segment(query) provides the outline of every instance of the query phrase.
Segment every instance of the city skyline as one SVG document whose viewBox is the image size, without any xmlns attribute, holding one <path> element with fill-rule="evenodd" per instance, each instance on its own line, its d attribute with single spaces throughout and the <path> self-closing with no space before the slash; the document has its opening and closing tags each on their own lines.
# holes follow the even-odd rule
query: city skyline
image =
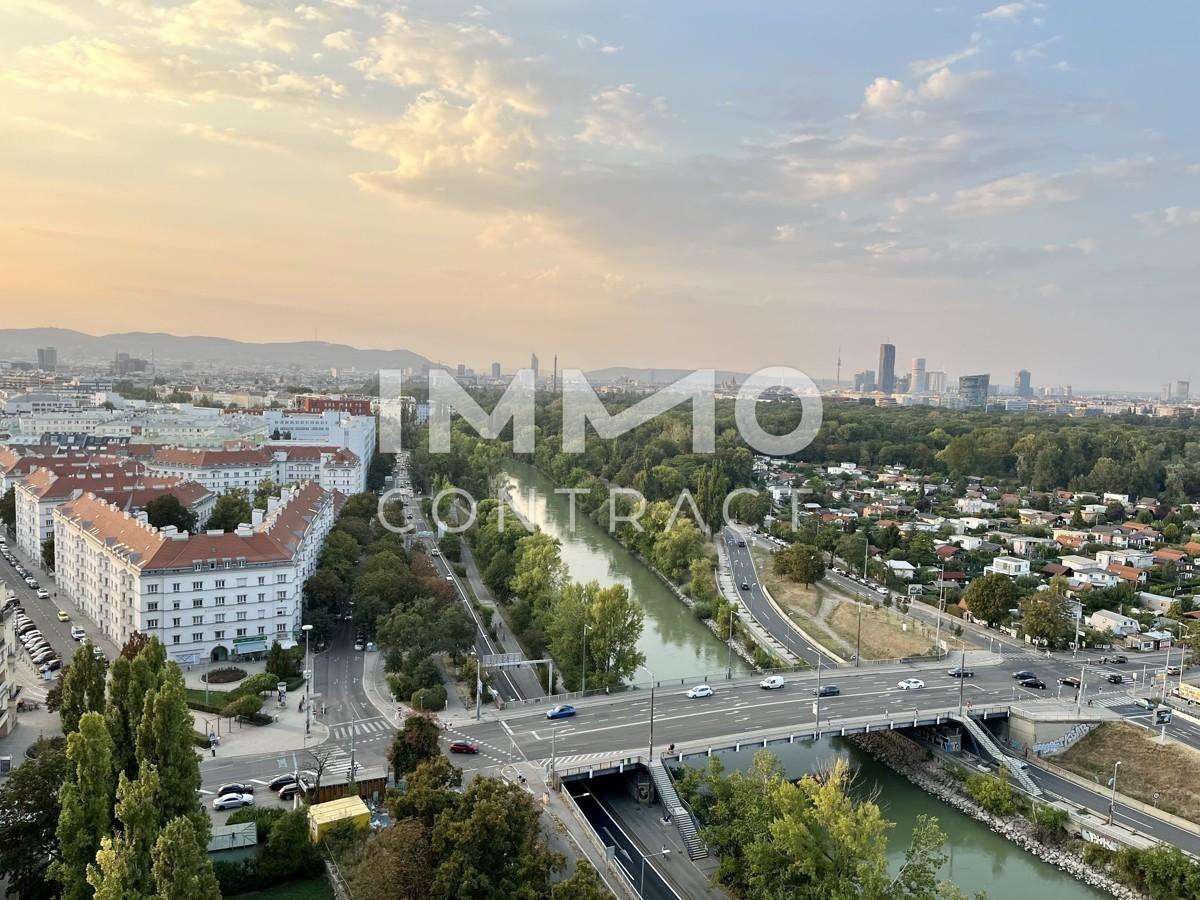
<svg viewBox="0 0 1200 900">
<path fill-rule="evenodd" d="M 17 201 L 4 227 L 0 288 L 9 325 L 63 324 L 87 330 L 205 330 L 419 349 L 432 358 L 519 361 L 531 345 L 553 347 L 583 368 L 614 364 L 749 369 L 778 363 L 832 375 L 837 348 L 888 342 L 919 351 L 945 369 L 1006 373 L 1023 364 L 1046 382 L 1147 390 L 1184 376 L 1196 314 L 1194 241 L 1200 214 L 1196 122 L 1176 111 L 1195 106 L 1194 7 L 1174 2 L 1145 11 L 1103 3 L 1083 17 L 1041 1 L 938 7 L 869 3 L 852 19 L 837 5 L 724 11 L 677 4 L 598 11 L 417 3 L 401 11 L 373 4 L 195 3 L 179 5 L 8 2 L 0 5 L 0 121 L 19 138 L 0 148 L 0 188 Z M 1129 303 L 1156 321 L 1178 322 L 1157 336 L 1153 357 L 1126 352 Z M 935 318 L 940 347 L 927 338 Z"/>
</svg>

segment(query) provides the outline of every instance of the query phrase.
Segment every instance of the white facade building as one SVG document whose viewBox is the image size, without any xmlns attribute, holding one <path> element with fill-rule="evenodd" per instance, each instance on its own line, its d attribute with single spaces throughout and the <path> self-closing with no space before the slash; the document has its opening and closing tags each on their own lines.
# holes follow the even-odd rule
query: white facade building
<svg viewBox="0 0 1200 900">
<path fill-rule="evenodd" d="M 311 482 L 272 498 L 267 511 L 231 533 L 178 534 L 173 527 L 158 529 L 89 493 L 59 508 L 54 515 L 57 582 L 60 590 L 114 642 L 121 646 L 135 632 L 159 636 L 170 658 L 184 665 L 262 653 L 278 640 L 285 648 L 293 645 L 299 632 L 303 611 L 303 582 L 311 575 L 336 514 L 335 496 Z"/>
<path fill-rule="evenodd" d="M 252 493 L 261 482 L 268 479 L 278 485 L 297 484 L 312 480 L 325 489 L 348 495 L 366 491 L 367 463 L 352 451 L 340 447 L 287 444 L 271 444 L 263 447 L 222 450 L 203 450 L 184 448 L 163 448 L 147 462 L 147 469 L 158 476 L 183 478 L 194 481 L 219 494 L 239 489 Z"/>
</svg>

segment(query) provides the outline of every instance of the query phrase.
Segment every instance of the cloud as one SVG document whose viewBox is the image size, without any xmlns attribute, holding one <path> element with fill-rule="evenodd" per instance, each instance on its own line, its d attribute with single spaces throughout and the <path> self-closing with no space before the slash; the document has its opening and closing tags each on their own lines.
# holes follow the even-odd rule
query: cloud
<svg viewBox="0 0 1200 900">
<path fill-rule="evenodd" d="M 293 36 L 299 25 L 286 15 L 284 9 L 270 9 L 248 4 L 238 0 L 195 0 L 176 6 L 165 6 L 141 0 L 106 0 L 139 23 L 139 29 L 172 47 L 211 48 L 227 45 L 286 53 L 295 50 Z M 303 9 L 321 14 L 311 6 L 299 6 L 295 11 L 304 17 Z"/>
<path fill-rule="evenodd" d="M 232 129 L 218 129 L 206 124 L 185 123 L 179 128 L 184 135 L 197 138 L 206 142 L 223 144 L 240 148 L 276 152 L 282 152 L 286 149 L 280 145 L 270 141 L 241 134 Z"/>
<path fill-rule="evenodd" d="M 1100 244 L 1093 238 L 1083 237 L 1069 245 L 1086 256 L 1093 255 L 1097 250 Z"/>
<path fill-rule="evenodd" d="M 11 115 L 6 118 L 14 129 L 30 132 L 39 132 L 69 138 L 73 140 L 90 143 L 99 140 L 95 132 L 91 130 L 30 116 L 20 115 Z"/>
<path fill-rule="evenodd" d="M 1045 4 L 1040 2 L 1031 2 L 1031 0 L 1021 0 L 1021 2 L 1012 2 L 999 5 L 986 12 L 981 13 L 976 17 L 982 20 L 992 22 L 1008 22 L 1013 23 L 1021 21 L 1026 13 L 1044 8 Z"/>
<path fill-rule="evenodd" d="M 917 77 L 922 77 L 975 56 L 980 52 L 980 43 L 981 35 L 977 32 L 971 35 L 970 43 L 966 47 L 942 57 L 938 57 L 913 61 L 909 66 L 910 73 Z"/>
<path fill-rule="evenodd" d="M 1023 64 L 1030 61 L 1043 59 L 1047 58 L 1046 49 L 1062 41 L 1062 35 L 1056 35 L 1052 37 L 1023 48 L 1019 48 L 1012 52 L 1012 60 L 1018 64 Z"/>
<path fill-rule="evenodd" d="M 216 69 L 206 68 L 190 56 L 166 54 L 96 38 L 84 39 L 75 37 L 47 45 L 23 48 L 17 55 L 19 66 L 6 72 L 4 77 L 23 86 L 55 93 L 84 93 L 123 99 L 142 98 L 179 103 L 212 102 L 221 98 L 242 100 L 258 106 L 344 95 L 345 87 L 327 76 L 295 73 L 265 61 L 239 63 Z"/>
<path fill-rule="evenodd" d="M 1076 195 L 1063 184 L 1061 176 L 1027 172 L 1022 174 L 996 179 L 974 187 L 956 190 L 946 210 L 954 214 L 968 216 L 983 216 L 1021 211 L 1031 208 L 1064 203 L 1075 199 Z"/>
<path fill-rule="evenodd" d="M 884 77 L 876 77 L 872 83 L 865 88 L 863 106 L 865 110 L 876 112 L 887 113 L 909 102 L 910 94 L 901 81 Z"/>
<path fill-rule="evenodd" d="M 583 34 L 578 37 L 576 43 L 579 48 L 585 50 L 590 50 L 608 55 L 619 53 L 623 48 L 623 46 L 607 44 L 594 36 L 589 34 Z"/>
<path fill-rule="evenodd" d="M 359 48 L 358 42 L 352 31 L 347 30 L 340 31 L 327 34 L 322 40 L 322 45 L 330 49 L 347 52 L 353 51 Z"/>
<path fill-rule="evenodd" d="M 639 93 L 632 84 L 625 84 L 600 91 L 592 97 L 592 107 L 582 118 L 583 128 L 575 135 L 580 142 L 643 150 L 659 149 L 659 145 L 651 137 L 655 124 L 670 112 L 666 101 L 663 97 L 649 98 Z"/>
<path fill-rule="evenodd" d="M 990 73 L 983 69 L 960 75 L 945 66 L 932 71 L 915 89 L 910 89 L 900 80 L 877 76 L 866 88 L 860 113 L 888 116 L 931 104 L 951 101 L 963 95 L 971 84 L 990 77 Z"/>
<path fill-rule="evenodd" d="M 0 9 L 14 9 L 42 17 L 49 18 L 64 24 L 80 28 L 90 27 L 90 23 L 86 17 L 60 3 L 49 0 L 0 0 Z"/>
<path fill-rule="evenodd" d="M 1135 214 L 1133 218 L 1142 225 L 1155 228 L 1182 228 L 1200 225 L 1200 207 L 1191 208 L 1176 206 L 1172 206 L 1159 211 L 1148 211 Z"/>
<path fill-rule="evenodd" d="M 328 21 L 329 15 L 318 8 L 306 4 L 302 4 L 295 7 L 294 11 L 303 21 L 318 22 Z"/>
</svg>

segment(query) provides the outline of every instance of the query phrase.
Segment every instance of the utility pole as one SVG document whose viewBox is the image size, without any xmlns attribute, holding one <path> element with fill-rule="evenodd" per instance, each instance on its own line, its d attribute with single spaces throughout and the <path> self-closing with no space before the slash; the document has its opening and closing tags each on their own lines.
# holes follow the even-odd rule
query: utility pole
<svg viewBox="0 0 1200 900">
<path fill-rule="evenodd" d="M 822 671 L 822 656 L 818 652 L 818 662 L 817 679 L 816 698 L 814 704 L 814 710 L 816 721 L 816 737 L 819 738 L 820 720 L 821 681 Z"/>
<path fill-rule="evenodd" d="M 654 711 L 656 679 L 653 673 L 644 664 L 640 668 L 650 676 L 651 680 L 650 707 L 649 730 L 649 750 L 648 759 L 653 760 L 654 728 Z"/>
<path fill-rule="evenodd" d="M 1078 688 L 1077 697 L 1077 715 L 1081 713 L 1082 700 L 1086 687 L 1086 670 L 1087 666 L 1085 662 L 1081 667 L 1080 683 Z"/>
<path fill-rule="evenodd" d="M 305 701 L 306 718 L 305 723 L 305 731 L 306 737 L 310 732 L 313 689 L 313 675 L 311 667 L 309 647 L 310 633 L 313 628 L 313 624 L 305 624 L 301 626 L 305 636 L 305 674 L 307 689 L 307 694 Z M 206 681 L 206 697 L 207 695 L 207 679 Z"/>
<path fill-rule="evenodd" d="M 964 707 L 965 681 L 966 681 L 965 671 L 965 655 L 966 651 L 964 647 L 961 651 L 959 673 L 959 715 L 962 716 Z"/>
<path fill-rule="evenodd" d="M 476 687 L 475 710 L 475 717 L 478 722 L 481 718 L 481 700 L 482 692 L 481 669 L 481 658 L 476 651 Z"/>
<path fill-rule="evenodd" d="M 1114 763 L 1114 767 L 1112 781 L 1112 788 L 1110 798 L 1108 821 L 1109 826 L 1113 824 L 1115 809 L 1115 799 L 1117 791 L 1117 783 L 1118 771 L 1122 762 L 1119 760 Z"/>
</svg>

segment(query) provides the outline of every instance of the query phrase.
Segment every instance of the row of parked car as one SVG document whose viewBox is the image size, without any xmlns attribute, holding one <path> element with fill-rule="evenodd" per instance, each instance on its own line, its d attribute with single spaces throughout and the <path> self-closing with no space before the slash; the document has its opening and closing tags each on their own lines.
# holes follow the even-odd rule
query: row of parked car
<svg viewBox="0 0 1200 900">
<path fill-rule="evenodd" d="M 311 790 L 316 781 L 316 773 L 308 770 L 279 774 L 265 785 L 267 789 L 277 794 L 280 800 L 290 800 L 298 794 L 304 794 Z M 216 795 L 212 802 L 212 808 L 217 811 L 238 809 L 242 807 L 255 805 L 255 786 L 251 783 L 234 782 L 221 785 L 216 791 Z M 355 771 L 361 771 L 361 764 L 358 764 Z"/>
<path fill-rule="evenodd" d="M 24 568 L 13 553 L 8 548 L 6 542 L 0 541 L 0 553 L 26 585 L 36 591 L 38 598 L 48 599 L 49 594 L 40 584 L 35 577 Z"/>
<path fill-rule="evenodd" d="M 6 605 L 6 609 L 16 607 L 16 633 L 34 666 L 44 675 L 59 671 L 62 667 L 63 661 L 31 619 L 27 616 L 18 601 L 11 599 Z"/>
</svg>

